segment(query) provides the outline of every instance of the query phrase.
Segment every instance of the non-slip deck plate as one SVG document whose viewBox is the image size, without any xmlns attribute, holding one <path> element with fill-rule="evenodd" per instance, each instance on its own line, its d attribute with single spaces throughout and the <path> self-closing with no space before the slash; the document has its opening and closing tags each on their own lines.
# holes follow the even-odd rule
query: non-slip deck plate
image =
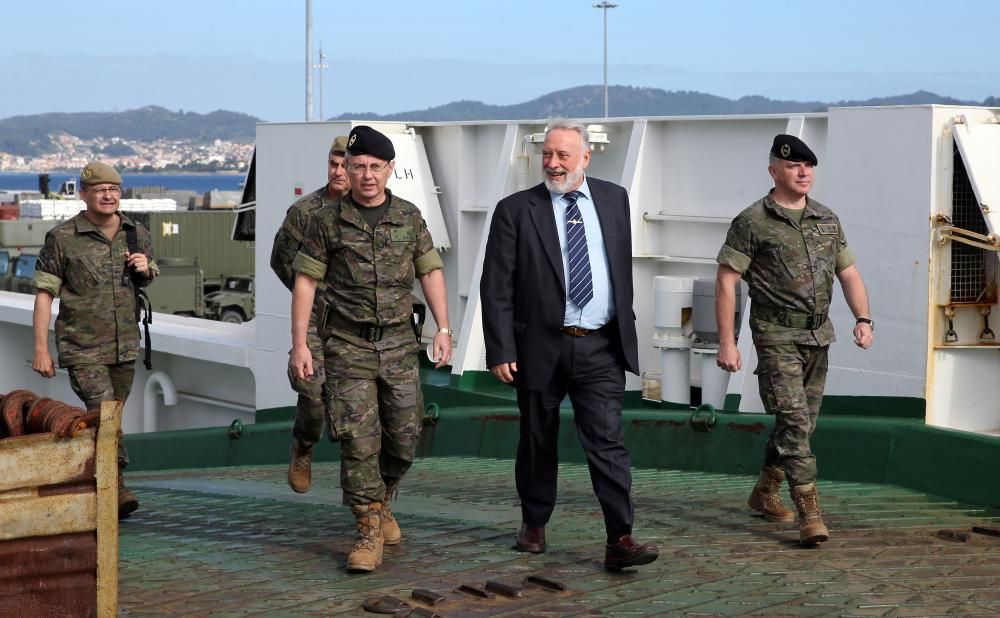
<svg viewBox="0 0 1000 618">
<path fill-rule="evenodd" d="M 419 458 L 403 483 L 393 510 L 403 529 L 403 544 L 387 548 L 383 566 L 371 575 L 347 574 L 342 566 L 353 539 L 353 519 L 340 501 L 338 464 L 314 464 L 314 488 L 305 495 L 294 494 L 285 483 L 286 466 L 265 466 L 135 474 L 126 477 L 143 504 L 121 527 L 120 607 L 126 615 L 179 615 L 358 616 L 365 598 L 387 594 L 421 606 L 410 594 L 414 588 L 426 588 L 449 596 L 433 610 L 443 616 L 648 616 L 652 615 L 881 616 L 960 614 L 990 616 L 1000 614 L 1000 538 L 975 533 L 963 544 L 936 537 L 940 529 L 963 530 L 1000 524 L 999 514 L 893 486 L 820 481 L 821 497 L 832 539 L 818 548 L 799 548 L 795 525 L 773 524 L 751 515 L 743 506 L 753 482 L 752 477 L 649 469 L 633 470 L 637 538 L 660 545 L 659 561 L 614 575 L 602 569 L 605 530 L 585 465 L 560 466 L 558 507 L 547 529 L 548 552 L 537 555 L 519 553 L 512 548 L 520 519 L 511 460 L 460 458 Z M 490 580 L 519 584 L 527 575 L 542 575 L 567 584 L 566 593 L 525 586 L 522 597 L 481 600 L 452 592 L 461 584 L 484 586 Z"/>
</svg>

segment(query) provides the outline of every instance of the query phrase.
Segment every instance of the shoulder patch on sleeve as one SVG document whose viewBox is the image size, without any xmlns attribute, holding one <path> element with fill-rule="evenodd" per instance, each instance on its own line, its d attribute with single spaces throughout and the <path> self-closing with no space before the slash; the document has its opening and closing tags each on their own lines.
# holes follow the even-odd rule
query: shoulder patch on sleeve
<svg viewBox="0 0 1000 618">
<path fill-rule="evenodd" d="M 443 268 L 443 262 L 436 249 L 432 249 L 414 260 L 414 268 L 416 276 L 420 277 L 429 273 L 435 270 Z"/>
<path fill-rule="evenodd" d="M 58 297 L 61 287 L 62 280 L 56 276 L 36 269 L 32 277 L 32 278 L 38 289 L 42 289 L 47 291 L 55 297 Z"/>
</svg>

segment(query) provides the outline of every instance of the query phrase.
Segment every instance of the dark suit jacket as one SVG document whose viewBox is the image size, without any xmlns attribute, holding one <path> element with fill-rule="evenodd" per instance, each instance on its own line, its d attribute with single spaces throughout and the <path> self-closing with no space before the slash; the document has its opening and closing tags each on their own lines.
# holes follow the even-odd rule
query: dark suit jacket
<svg viewBox="0 0 1000 618">
<path fill-rule="evenodd" d="M 502 199 L 496 206 L 491 223 L 482 274 L 480 294 L 483 316 L 487 367 L 517 361 L 516 387 L 539 391 L 551 378 L 559 357 L 567 291 L 557 229 L 550 195 L 543 183 Z M 624 188 L 609 182 L 587 177 L 588 182 L 601 226 L 614 290 L 614 301 L 623 369 L 638 374 L 637 336 L 633 308 L 632 254 L 628 195 Z"/>
</svg>

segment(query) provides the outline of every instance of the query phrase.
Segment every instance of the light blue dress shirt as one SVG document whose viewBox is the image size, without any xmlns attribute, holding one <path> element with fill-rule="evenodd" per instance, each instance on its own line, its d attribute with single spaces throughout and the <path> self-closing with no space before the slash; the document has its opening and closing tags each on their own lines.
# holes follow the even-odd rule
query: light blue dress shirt
<svg viewBox="0 0 1000 618">
<path fill-rule="evenodd" d="M 577 190 L 583 194 L 577 202 L 585 226 L 589 259 L 592 271 L 593 297 L 582 309 L 572 302 L 567 293 L 564 326 L 575 326 L 587 329 L 598 329 L 612 320 L 615 314 L 613 298 L 613 286 L 601 226 L 587 181 L 585 180 Z M 566 236 L 566 213 L 567 203 L 563 198 L 563 194 L 550 192 L 559 239 L 564 273 L 564 280 L 568 287 L 568 254 Z"/>
</svg>

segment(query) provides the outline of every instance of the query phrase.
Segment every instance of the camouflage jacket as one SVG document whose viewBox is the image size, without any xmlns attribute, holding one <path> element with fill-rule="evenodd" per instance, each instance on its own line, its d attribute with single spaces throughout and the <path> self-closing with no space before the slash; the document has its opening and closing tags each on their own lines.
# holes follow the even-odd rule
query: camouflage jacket
<svg viewBox="0 0 1000 618">
<path fill-rule="evenodd" d="M 139 330 L 136 323 L 134 285 L 147 286 L 152 278 L 134 273 L 123 281 L 127 243 L 126 227 L 136 227 L 139 249 L 148 257 L 151 272 L 157 275 L 158 269 L 154 260 L 150 235 L 146 229 L 120 212 L 121 226 L 111 241 L 81 213 L 48 231 L 33 277 L 38 289 L 47 291 L 61 300 L 55 326 L 59 365 L 65 367 L 83 364 L 113 364 L 135 360 L 139 350 Z"/>
<path fill-rule="evenodd" d="M 390 202 L 383 218 L 372 230 L 349 197 L 314 212 L 310 219 L 302 247 L 293 263 L 294 270 L 327 284 L 323 294 L 326 305 L 320 326 L 321 337 L 334 334 L 323 330 L 324 323 L 346 341 L 367 347 L 382 349 L 415 344 L 411 323 L 414 279 L 443 267 L 420 210 L 413 204 L 387 192 Z M 385 328 L 384 338 L 373 346 L 350 333 L 363 326 Z"/>
<path fill-rule="evenodd" d="M 301 198 L 291 205 L 281 226 L 274 239 L 270 262 L 271 268 L 289 291 L 294 287 L 295 272 L 292 266 L 294 260 L 301 247 L 309 218 L 312 212 L 333 201 L 328 196 L 328 187 L 325 185 L 319 189 Z"/>
<path fill-rule="evenodd" d="M 855 262 L 838 217 L 828 208 L 809 197 L 800 223 L 793 222 L 776 204 L 769 193 L 739 214 L 732 222 L 726 240 L 717 257 L 718 262 L 740 273 L 749 286 L 749 294 L 752 302 L 750 324 L 755 344 L 799 343 L 826 346 L 835 340 L 833 325 L 828 318 L 814 330 L 790 327 L 754 317 L 754 309 L 789 314 L 828 314 L 835 275 Z"/>
</svg>

